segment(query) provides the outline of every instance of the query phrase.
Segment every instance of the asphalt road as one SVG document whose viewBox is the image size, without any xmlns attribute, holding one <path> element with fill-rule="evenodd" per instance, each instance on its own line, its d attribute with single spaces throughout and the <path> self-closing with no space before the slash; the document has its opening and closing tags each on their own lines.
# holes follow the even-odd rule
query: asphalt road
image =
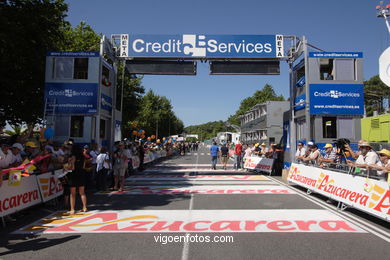
<svg viewBox="0 0 390 260">
<path fill-rule="evenodd" d="M 389 259 L 390 249 L 390 231 L 388 223 L 354 210 L 336 211 L 336 206 L 324 203 L 326 199 L 318 195 L 306 195 L 305 190 L 282 183 L 280 178 L 257 175 L 241 171 L 234 171 L 231 164 L 227 170 L 211 170 L 207 147 L 201 147 L 199 151 L 183 156 L 177 156 L 150 166 L 144 172 L 127 178 L 125 191 L 121 193 L 116 192 L 88 194 L 89 213 L 70 216 L 50 205 L 31 208 L 19 215 L 17 221 L 8 223 L 7 227 L 1 229 L 0 248 L 0 259 L 182 259 L 370 259 L 374 257 L 378 259 Z M 218 242 L 213 239 L 228 240 L 230 242 Z"/>
</svg>

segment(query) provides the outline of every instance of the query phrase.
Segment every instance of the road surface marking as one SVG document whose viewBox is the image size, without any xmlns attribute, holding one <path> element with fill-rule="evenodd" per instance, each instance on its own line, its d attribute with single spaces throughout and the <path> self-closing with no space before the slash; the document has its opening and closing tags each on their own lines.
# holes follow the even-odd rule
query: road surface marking
<svg viewBox="0 0 390 260">
<path fill-rule="evenodd" d="M 135 180 L 137 181 L 142 180 L 158 180 L 156 181 L 163 180 L 206 180 L 208 181 L 213 180 L 237 180 L 241 181 L 258 180 L 267 181 L 271 180 L 267 177 L 262 175 L 199 175 L 191 176 L 185 177 L 187 176 L 171 175 L 134 175 L 136 176 L 131 176 L 126 179 L 126 181 L 130 181 Z"/>
<path fill-rule="evenodd" d="M 252 233 L 267 232 L 275 232 L 279 233 L 290 232 L 353 233 L 368 233 L 356 225 L 327 210 L 310 210 L 302 209 L 286 210 L 281 210 L 128 210 L 90 211 L 91 215 L 82 218 L 66 217 L 54 217 L 53 214 L 33 223 L 22 228 L 12 234 L 51 233 L 154 233 L 174 233 L 197 232 L 195 233 L 224 232 L 248 232 Z M 53 219 L 51 223 L 46 219 Z"/>
<path fill-rule="evenodd" d="M 148 195 L 153 194 L 157 195 L 176 194 L 244 194 L 256 194 L 260 195 L 265 194 L 297 194 L 293 191 L 285 187 L 272 185 L 260 185 L 262 186 L 254 185 L 196 185 L 186 186 L 180 185 L 180 186 L 172 184 L 174 185 L 154 186 L 127 186 L 124 191 L 98 192 L 94 194 L 99 195 Z"/>
</svg>

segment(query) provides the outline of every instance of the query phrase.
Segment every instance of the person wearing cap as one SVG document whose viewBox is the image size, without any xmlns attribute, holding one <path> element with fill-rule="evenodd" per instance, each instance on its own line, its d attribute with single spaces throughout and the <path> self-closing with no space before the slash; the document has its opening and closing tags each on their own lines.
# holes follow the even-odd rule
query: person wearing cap
<svg viewBox="0 0 390 260">
<path fill-rule="evenodd" d="M 356 160 L 359 156 L 361 153 L 360 149 L 356 154 L 354 151 L 353 151 L 349 144 L 345 144 L 345 148 L 349 153 L 352 158 Z M 367 141 L 362 139 L 358 141 L 358 145 L 359 149 L 362 143 L 366 143 Z"/>
<path fill-rule="evenodd" d="M 39 155 L 40 151 L 39 147 L 38 146 L 35 142 L 31 141 L 30 141 L 25 144 L 25 150 L 27 158 L 30 160 L 34 159 L 35 157 Z"/>
<path fill-rule="evenodd" d="M 379 156 L 379 161 L 375 164 L 368 164 L 368 168 L 377 170 L 377 175 L 382 178 L 385 179 L 389 172 L 390 172 L 390 151 L 386 149 L 382 149 L 382 150 L 378 152 Z"/>
<path fill-rule="evenodd" d="M 254 149 L 253 154 L 257 156 L 260 156 L 261 154 L 261 150 L 260 145 L 261 144 L 257 143 L 254 145 Z"/>
<path fill-rule="evenodd" d="M 372 146 L 367 142 L 365 141 L 360 143 L 359 148 L 360 155 L 358 157 L 355 162 L 350 162 L 352 161 L 348 160 L 347 163 L 350 167 L 353 167 L 358 168 L 354 171 L 359 173 L 360 169 L 367 169 L 369 164 L 375 164 L 378 162 L 379 158 L 376 152 L 372 150 Z"/>
<path fill-rule="evenodd" d="M 22 163 L 23 159 L 22 158 L 21 153 L 24 149 L 22 145 L 19 143 L 14 143 L 11 148 L 12 154 L 11 152 L 12 156 L 11 163 L 10 163 L 12 167 L 14 167 L 18 166 Z"/>
<path fill-rule="evenodd" d="M 264 142 L 260 145 L 261 152 L 260 150 L 260 156 L 264 158 L 269 151 L 269 150 Z"/>
<path fill-rule="evenodd" d="M 295 154 L 295 158 L 297 163 L 301 163 L 306 153 L 306 148 L 304 147 L 304 143 L 302 142 L 298 142 L 297 146 L 297 150 Z"/>
<path fill-rule="evenodd" d="M 308 145 L 310 149 L 310 153 L 308 157 L 303 158 L 303 162 L 308 163 L 310 163 L 314 165 L 317 165 L 320 157 L 321 155 L 318 149 L 318 146 L 312 142 L 309 142 Z"/>
<path fill-rule="evenodd" d="M 324 146 L 325 150 L 325 154 L 324 156 L 319 158 L 320 167 L 324 167 L 330 164 L 335 162 L 336 156 L 336 154 L 333 148 L 333 145 L 329 143 L 328 143 Z"/>
</svg>

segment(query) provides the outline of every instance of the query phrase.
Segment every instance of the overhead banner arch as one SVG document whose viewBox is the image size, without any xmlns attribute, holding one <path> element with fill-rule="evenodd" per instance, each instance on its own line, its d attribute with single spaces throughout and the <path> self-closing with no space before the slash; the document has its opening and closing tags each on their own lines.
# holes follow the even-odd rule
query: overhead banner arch
<svg viewBox="0 0 390 260">
<path fill-rule="evenodd" d="M 135 58 L 188 58 L 192 59 L 196 58 L 200 59 L 205 58 L 209 58 L 213 59 L 217 58 L 246 59 L 255 59 L 284 58 L 283 35 L 205 35 L 198 34 L 168 35 L 149 35 L 141 34 L 137 35 L 121 34 L 120 49 L 120 57 Z"/>
</svg>

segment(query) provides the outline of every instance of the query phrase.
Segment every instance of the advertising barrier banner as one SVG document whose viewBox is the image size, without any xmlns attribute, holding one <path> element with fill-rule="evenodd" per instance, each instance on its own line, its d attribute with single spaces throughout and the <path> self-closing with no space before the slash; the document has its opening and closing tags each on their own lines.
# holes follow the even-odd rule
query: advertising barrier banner
<svg viewBox="0 0 390 260">
<path fill-rule="evenodd" d="M 275 160 L 271 159 L 258 157 L 249 157 L 245 160 L 244 167 L 244 168 L 248 169 L 252 169 L 266 172 L 271 173 L 272 171 L 273 161 Z"/>
<path fill-rule="evenodd" d="M 350 175 L 323 169 L 292 163 L 288 176 L 288 181 L 299 185 L 337 201 L 339 201 L 349 206 L 379 217 L 388 221 L 390 221 L 390 191 L 387 182 L 367 178 L 359 176 Z"/>
<path fill-rule="evenodd" d="M 41 198 L 39 194 L 39 189 L 37 184 L 36 175 L 31 176 L 22 178 L 18 185 L 10 185 L 5 181 L 0 188 L 0 217 L 8 215 L 37 204 L 41 203 Z"/>
<path fill-rule="evenodd" d="M 51 172 L 43 174 L 37 175 L 37 180 L 40 192 L 42 199 L 43 202 L 46 202 L 57 197 L 62 195 L 63 193 L 63 188 L 61 183 L 59 180 L 58 176 L 64 172 L 61 168 L 60 170 L 54 171 L 53 174 Z"/>
</svg>

